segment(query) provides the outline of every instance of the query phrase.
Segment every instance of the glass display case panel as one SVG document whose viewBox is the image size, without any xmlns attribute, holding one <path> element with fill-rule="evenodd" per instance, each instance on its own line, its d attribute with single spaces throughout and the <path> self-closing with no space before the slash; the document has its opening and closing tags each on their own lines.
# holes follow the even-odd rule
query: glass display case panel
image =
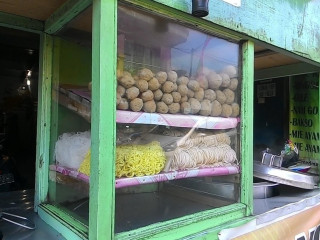
<svg viewBox="0 0 320 240">
<path fill-rule="evenodd" d="M 90 132 L 91 126 L 91 65 L 91 25 L 82 24 L 89 18 L 91 20 L 92 8 L 88 8 L 66 26 L 54 37 L 53 62 L 52 98 L 51 115 L 50 163 L 49 180 L 49 187 L 48 202 L 58 207 L 88 226 L 88 220 L 89 182 L 84 180 L 72 173 L 86 172 L 90 167 L 83 162 L 90 157 L 91 136 Z"/>
<path fill-rule="evenodd" d="M 240 120 L 240 51 L 239 44 L 183 25 L 159 16 L 124 6 L 120 4 L 118 8 L 117 78 L 116 119 L 117 125 L 116 134 L 115 185 L 116 191 L 115 232 L 119 233 L 156 223 L 239 202 L 240 180 L 239 162 L 240 162 L 239 124 Z M 59 38 L 55 38 L 51 144 L 49 202 L 58 206 L 88 224 L 88 194 L 90 175 L 90 160 L 91 78 L 91 29 L 80 23 L 90 21 L 92 9 L 88 9 L 58 33 Z M 71 164 L 77 158 L 77 166 Z M 67 159 L 61 162 L 60 157 Z"/>
<path fill-rule="evenodd" d="M 240 156 L 239 132 L 241 83 L 240 66 L 240 49 L 239 44 L 207 33 L 196 30 L 171 20 L 132 8 L 120 5 L 118 9 L 118 47 L 117 70 L 117 124 L 116 171 L 116 212 L 115 233 L 124 232 L 148 225 L 239 202 L 240 178 L 239 168 Z"/>
</svg>

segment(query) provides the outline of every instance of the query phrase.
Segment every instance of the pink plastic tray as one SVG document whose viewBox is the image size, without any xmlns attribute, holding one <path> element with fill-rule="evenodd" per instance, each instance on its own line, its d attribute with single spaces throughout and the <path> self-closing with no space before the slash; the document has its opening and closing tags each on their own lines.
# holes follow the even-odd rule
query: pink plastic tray
<svg viewBox="0 0 320 240">
<path fill-rule="evenodd" d="M 170 114 L 149 113 L 143 112 L 136 112 L 120 110 L 117 110 L 116 115 L 116 122 L 119 123 L 147 124 L 160 125 L 178 127 L 184 127 L 189 128 L 196 127 L 208 129 L 228 129 L 235 128 L 240 121 L 240 118 L 233 118 L 213 117 L 194 115 Z M 82 89 L 66 89 L 62 90 L 68 92 L 67 96 L 83 105 L 83 101 L 81 99 L 86 99 L 90 104 L 91 98 L 89 92 Z M 90 121 L 90 116 L 91 112 L 88 110 L 90 112 L 85 113 L 78 109 L 70 109 L 75 111 L 79 114 L 83 116 Z M 70 108 L 68 103 L 59 102 Z M 79 99 L 75 100 L 77 96 Z"/>
<path fill-rule="evenodd" d="M 133 186 L 152 183 L 161 182 L 171 180 L 188 178 L 195 177 L 218 176 L 235 174 L 239 173 L 239 167 L 226 167 L 204 168 L 194 169 L 190 170 L 176 171 L 161 173 L 155 175 L 138 177 L 126 178 L 116 178 L 116 188 L 120 188 Z M 50 165 L 50 170 L 58 172 L 64 175 L 71 176 L 86 182 L 89 182 L 89 177 L 86 175 L 78 172 L 78 171 L 60 166 L 56 165 Z"/>
<path fill-rule="evenodd" d="M 240 118 L 233 118 L 211 117 L 199 116 L 195 115 L 163 114 L 154 113 L 136 112 L 117 110 L 116 119 L 116 123 L 125 123 L 146 124 L 163 125 L 168 126 L 181 127 L 185 127 L 190 128 L 195 127 L 210 129 L 228 129 L 237 127 L 238 122 L 240 122 Z"/>
</svg>

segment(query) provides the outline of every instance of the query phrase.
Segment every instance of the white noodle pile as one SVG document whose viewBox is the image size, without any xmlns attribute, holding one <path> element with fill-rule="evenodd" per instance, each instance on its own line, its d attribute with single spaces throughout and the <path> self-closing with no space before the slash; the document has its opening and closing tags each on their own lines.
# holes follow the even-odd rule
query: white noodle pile
<svg viewBox="0 0 320 240">
<path fill-rule="evenodd" d="M 178 143 L 178 146 L 171 157 L 170 162 L 170 170 L 180 170 L 196 168 L 203 167 L 209 167 L 230 166 L 234 165 L 237 160 L 236 153 L 230 146 L 230 137 L 226 133 L 208 136 L 200 136 L 195 138 L 182 141 Z"/>
<path fill-rule="evenodd" d="M 69 168 L 78 169 L 90 147 L 91 143 L 90 131 L 84 131 L 86 132 L 70 133 L 63 133 L 59 138 L 55 146 L 55 155 L 57 164 Z"/>
</svg>

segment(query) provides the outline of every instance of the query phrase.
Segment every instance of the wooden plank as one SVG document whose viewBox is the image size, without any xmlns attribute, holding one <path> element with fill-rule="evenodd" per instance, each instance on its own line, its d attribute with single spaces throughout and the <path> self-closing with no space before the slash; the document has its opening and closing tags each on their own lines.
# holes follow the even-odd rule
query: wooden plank
<svg viewBox="0 0 320 240">
<path fill-rule="evenodd" d="M 42 21 L 46 20 L 50 15 L 64 3 L 68 0 L 52 0 L 48 1 L 30 0 L 13 0 L 15 1 L 9 0 L 0 0 L 0 11 L 3 12 L 32 19 L 34 19 Z"/>
<path fill-rule="evenodd" d="M 37 20 L 21 16 L 19 16 L 3 12 L 0 11 L 0 26 L 3 27 L 12 28 L 20 30 L 23 30 L 31 32 L 39 32 L 43 31 L 44 27 L 44 25 L 42 21 Z"/>
<path fill-rule="evenodd" d="M 240 201 L 247 206 L 246 211 L 246 216 L 252 215 L 253 211 L 253 117 L 254 75 L 254 45 L 252 41 L 247 41 L 242 44 L 242 77 L 241 100 L 241 154 L 241 184 Z"/>
<path fill-rule="evenodd" d="M 70 0 L 64 4 L 57 10 L 46 20 L 45 25 L 45 30 L 43 30 L 47 33 L 53 34 L 60 30 L 62 27 L 76 17 L 88 7 L 92 4 L 92 0 Z"/>
<path fill-rule="evenodd" d="M 117 50 L 117 0 L 93 0 L 93 22 L 92 63 L 92 91 L 91 146 L 92 150 L 90 172 L 90 193 L 89 216 L 89 239 L 114 239 L 115 205 L 115 166 L 116 134 L 116 104 L 116 72 Z"/>
<path fill-rule="evenodd" d="M 294 64 L 291 64 L 283 66 L 274 67 L 266 69 L 257 70 L 255 71 L 255 75 L 254 77 L 255 81 L 259 80 L 277 78 L 281 77 L 297 75 L 311 73 L 320 71 L 320 68 L 306 63 L 298 63 Z"/>
<path fill-rule="evenodd" d="M 257 56 L 255 53 L 255 70 L 270 68 L 279 66 L 292 64 L 300 62 L 299 60 L 292 58 L 282 54 L 278 53 L 272 51 L 273 54 L 268 55 L 264 56 Z"/>
</svg>

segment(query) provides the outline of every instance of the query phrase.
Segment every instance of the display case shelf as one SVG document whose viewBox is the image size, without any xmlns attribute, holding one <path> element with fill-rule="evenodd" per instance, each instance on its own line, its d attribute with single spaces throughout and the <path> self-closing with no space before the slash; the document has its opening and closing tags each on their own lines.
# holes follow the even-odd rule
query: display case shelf
<svg viewBox="0 0 320 240">
<path fill-rule="evenodd" d="M 125 178 L 116 178 L 115 184 L 115 188 L 121 188 L 153 183 L 168 181 L 173 180 L 189 178 L 196 177 L 201 177 L 218 176 L 235 174 L 239 174 L 239 168 L 236 166 L 229 166 L 227 167 L 201 168 L 195 169 L 175 171 L 166 172 L 162 172 L 158 174 L 154 175 L 144 176 Z M 72 177 L 83 181 L 89 183 L 89 176 L 81 173 L 76 170 L 57 165 L 50 165 L 50 170 L 63 174 L 63 175 Z"/>
<path fill-rule="evenodd" d="M 209 129 L 229 129 L 237 127 L 238 123 L 240 122 L 240 118 L 207 117 L 207 116 L 192 115 L 172 114 L 147 113 L 145 112 L 136 112 L 120 110 L 117 110 L 116 117 L 116 122 L 119 123 L 148 124 L 168 126 L 175 127 L 180 127 L 191 128 L 195 127 Z M 58 93 L 58 97 L 56 97 L 60 104 L 66 107 L 77 114 L 81 116 L 90 122 L 91 120 L 91 98 L 89 93 L 87 89 L 79 88 L 71 88 L 69 89 L 60 87 Z"/>
</svg>

